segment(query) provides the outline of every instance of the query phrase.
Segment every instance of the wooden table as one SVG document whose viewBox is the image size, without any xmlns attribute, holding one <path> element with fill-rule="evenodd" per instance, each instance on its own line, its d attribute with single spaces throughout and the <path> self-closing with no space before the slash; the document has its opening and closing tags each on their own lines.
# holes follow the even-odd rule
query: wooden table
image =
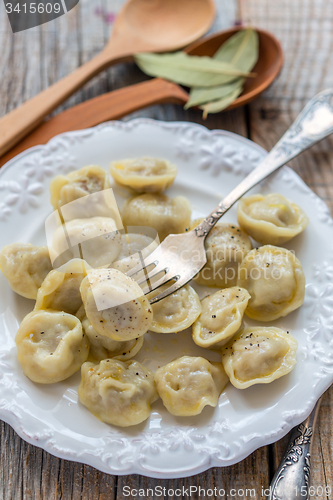
<svg viewBox="0 0 333 500">
<path fill-rule="evenodd" d="M 285 63 L 281 75 L 265 94 L 247 107 L 223 114 L 211 115 L 204 123 L 198 111 L 186 111 L 174 105 L 157 106 L 142 110 L 124 119 L 141 116 L 164 120 L 184 120 L 204 124 L 211 129 L 217 128 L 231 131 L 249 138 L 267 149 L 271 148 L 289 126 L 307 101 L 316 93 L 333 85 L 333 2 L 328 0 L 244 0 L 244 18 L 253 25 L 272 31 L 282 43 L 285 53 Z M 251 498 L 262 498 L 262 487 L 267 488 L 286 445 L 287 437 L 272 445 L 261 448 L 239 464 L 225 468 L 213 468 L 202 474 L 181 480 L 155 480 L 137 475 L 118 477 L 102 473 L 89 466 L 58 459 L 20 439 L 8 424 L 0 422 L 0 497 L 5 500 L 30 499 L 125 499 L 123 487 L 129 485 L 134 488 L 146 488 L 158 485 L 168 488 L 195 485 L 210 488 L 222 488 L 228 492 L 232 488 L 254 488 L 256 493 Z M 68 14 L 49 24 L 13 36 L 1 1 L 0 6 L 0 64 L 1 74 L 0 101 L 0 116 L 6 113 L 88 60 L 102 48 L 107 38 L 114 14 L 122 4 L 122 0 L 81 0 L 78 6 Z M 333 138 L 323 141 L 290 164 L 304 180 L 333 210 Z M 333 403 L 333 389 L 324 395 L 314 442 L 312 481 L 313 486 L 333 486 L 332 419 L 330 413 Z M 122 64 L 103 73 L 70 99 L 63 107 L 67 107 L 110 90 L 142 80 L 144 75 L 132 64 Z M 236 14 L 235 0 L 216 0 L 219 12 L 213 31 L 233 25 Z M 145 498 L 162 498 L 150 494 Z M 246 498 L 237 494 L 234 498 Z M 220 498 L 215 495 L 209 498 Z"/>
</svg>

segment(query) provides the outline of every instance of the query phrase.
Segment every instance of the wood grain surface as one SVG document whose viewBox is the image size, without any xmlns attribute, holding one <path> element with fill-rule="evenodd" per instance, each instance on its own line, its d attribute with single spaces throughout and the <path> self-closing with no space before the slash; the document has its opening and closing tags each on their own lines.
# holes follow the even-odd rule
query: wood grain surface
<svg viewBox="0 0 333 500">
<path fill-rule="evenodd" d="M 209 129 L 218 128 L 228 130 L 250 138 L 267 149 L 271 148 L 293 121 L 306 102 L 316 93 L 333 85 L 333 1 L 326 0 L 243 0 L 243 13 L 245 20 L 256 26 L 272 31 L 282 43 L 285 53 L 285 65 L 280 76 L 268 91 L 247 107 L 222 114 L 211 115 L 204 123 L 198 111 L 185 111 L 177 105 L 154 106 L 135 113 L 125 119 L 141 116 L 164 120 L 182 120 L 205 124 Z M 0 422 L 0 500 L 29 499 L 95 499 L 107 500 L 131 498 L 125 496 L 124 486 L 128 485 L 134 488 L 153 488 L 157 485 L 170 489 L 193 486 L 222 489 L 229 493 L 228 498 L 242 499 L 249 498 L 262 499 L 262 488 L 267 488 L 286 445 L 287 437 L 273 445 L 261 448 L 239 464 L 226 468 L 213 468 L 204 473 L 189 478 L 173 480 L 155 480 L 136 475 L 119 477 L 107 475 L 88 466 L 59 459 L 23 441 L 7 424 Z M 73 70 L 99 52 L 107 40 L 113 14 L 117 12 L 122 4 L 122 0 L 82 0 L 71 12 L 46 25 L 13 35 L 4 11 L 4 5 L 0 1 L 0 70 L 1 74 L 0 99 L 0 117 Z M 333 209 L 333 141 L 330 137 L 290 164 L 310 187 Z M 312 465 L 312 486 L 330 486 L 333 491 L 332 422 L 333 390 L 329 390 L 324 396 L 315 437 Z M 58 111 L 108 91 L 147 79 L 133 64 L 120 64 L 97 77 L 67 101 Z M 212 30 L 222 29 L 234 24 L 237 7 L 234 0 L 217 0 L 218 17 Z M 254 490 L 250 493 L 230 495 L 231 488 Z M 154 499 L 162 497 L 151 491 L 145 498 Z M 321 496 L 315 493 L 314 498 L 333 498 L 333 494 Z M 208 498 L 224 498 L 217 493 Z M 162 498 L 174 499 L 168 492 Z"/>
</svg>

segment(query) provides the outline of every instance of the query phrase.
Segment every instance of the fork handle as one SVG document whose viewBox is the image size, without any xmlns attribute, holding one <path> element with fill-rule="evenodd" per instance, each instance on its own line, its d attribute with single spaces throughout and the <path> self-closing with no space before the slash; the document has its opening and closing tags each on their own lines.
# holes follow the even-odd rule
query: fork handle
<svg viewBox="0 0 333 500">
<path fill-rule="evenodd" d="M 291 431 L 289 443 L 285 453 L 277 469 L 269 489 L 269 494 L 266 500 L 308 500 L 309 496 L 311 465 L 311 459 L 313 440 L 313 435 L 319 411 L 321 401 L 321 397 L 317 402 L 313 410 L 307 419 L 297 426 Z"/>
<path fill-rule="evenodd" d="M 241 183 L 226 196 L 202 223 L 195 228 L 196 233 L 198 237 L 206 237 L 211 229 L 226 212 L 246 193 L 269 175 L 308 148 L 333 133 L 333 89 L 328 89 L 316 95 L 305 107 L 292 125 L 266 157 Z"/>
</svg>

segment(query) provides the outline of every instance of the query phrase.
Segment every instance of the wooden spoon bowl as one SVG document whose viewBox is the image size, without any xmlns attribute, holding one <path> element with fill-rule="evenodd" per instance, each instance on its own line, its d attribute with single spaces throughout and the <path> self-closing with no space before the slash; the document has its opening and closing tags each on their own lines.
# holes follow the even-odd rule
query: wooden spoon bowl
<svg viewBox="0 0 333 500">
<path fill-rule="evenodd" d="M 277 39 L 270 33 L 260 29 L 256 30 L 259 36 L 259 59 L 252 71 L 257 76 L 253 78 L 247 78 L 245 83 L 243 92 L 227 109 L 229 110 L 247 104 L 261 94 L 268 87 L 278 75 L 283 65 L 283 53 L 281 45 Z M 244 27 L 235 27 L 195 42 L 187 47 L 185 50 L 189 55 L 208 56 L 212 57 L 224 42 L 238 31 Z"/>
<path fill-rule="evenodd" d="M 117 17 L 109 40 L 103 51 L 106 58 L 109 53 L 112 60 L 115 51 L 130 56 L 134 53 L 144 51 L 169 52 L 184 47 L 205 34 L 211 26 L 215 16 L 215 7 L 214 0 L 127 0 Z"/>
</svg>

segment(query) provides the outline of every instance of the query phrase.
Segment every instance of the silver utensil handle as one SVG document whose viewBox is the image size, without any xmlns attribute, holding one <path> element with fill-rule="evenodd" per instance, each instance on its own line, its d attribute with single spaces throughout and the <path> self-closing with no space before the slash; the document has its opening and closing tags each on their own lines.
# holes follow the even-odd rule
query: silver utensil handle
<svg viewBox="0 0 333 500">
<path fill-rule="evenodd" d="M 199 224 L 195 230 L 198 237 L 205 237 L 225 212 L 229 210 L 233 204 L 247 192 L 269 175 L 305 150 L 324 138 L 333 133 L 333 89 L 328 89 L 318 94 L 307 104 L 293 124 L 287 131 L 276 145 L 258 166 L 233 190 L 229 193 L 200 225 Z"/>
<path fill-rule="evenodd" d="M 308 500 L 309 496 L 310 476 L 311 467 L 310 463 L 313 440 L 313 433 L 319 410 L 321 401 L 321 397 L 316 404 L 312 412 L 306 420 L 292 430 L 289 443 L 284 456 L 275 474 L 270 487 L 268 500 Z"/>
</svg>

